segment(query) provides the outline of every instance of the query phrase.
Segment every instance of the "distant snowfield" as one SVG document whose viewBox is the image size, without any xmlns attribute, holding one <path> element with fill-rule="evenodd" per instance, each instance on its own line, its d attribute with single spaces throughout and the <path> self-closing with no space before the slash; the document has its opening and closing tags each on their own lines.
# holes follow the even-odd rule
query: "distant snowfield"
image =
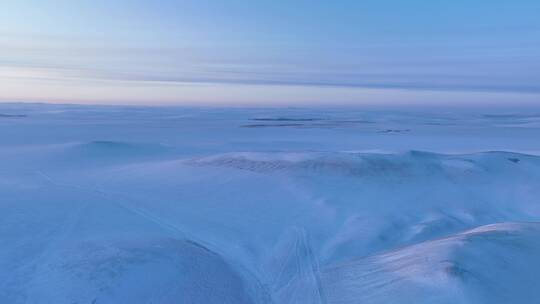
<svg viewBox="0 0 540 304">
<path fill-rule="evenodd" d="M 0 303 L 424 303 L 540 303 L 540 155 L 540 111 L 413 112 L 346 109 L 208 109 L 0 104 Z"/>
</svg>

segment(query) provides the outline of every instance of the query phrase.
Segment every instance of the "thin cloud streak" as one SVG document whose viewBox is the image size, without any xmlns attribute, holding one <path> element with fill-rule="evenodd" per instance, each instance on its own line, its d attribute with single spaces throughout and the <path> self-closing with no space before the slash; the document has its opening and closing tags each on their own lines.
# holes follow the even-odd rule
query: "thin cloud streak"
<svg viewBox="0 0 540 304">
<path fill-rule="evenodd" d="M 154 82 L 171 84 L 221 84 L 289 86 L 336 87 L 425 90 L 536 93 L 540 93 L 540 77 L 531 76 L 525 80 L 516 80 L 514 74 L 506 75 L 489 75 L 481 73 L 466 73 L 450 70 L 450 65 L 434 67 L 428 64 L 429 69 L 421 72 L 416 72 L 422 68 L 418 67 L 412 69 L 396 67 L 386 67 L 381 70 L 368 66 L 365 72 L 355 70 L 329 69 L 318 71 L 313 67 L 289 67 L 285 66 L 277 69 L 267 65 L 227 65 L 226 69 L 222 65 L 202 64 L 182 65 L 174 67 L 165 67 L 111 68 L 102 62 L 101 67 L 79 66 L 75 64 L 59 66 L 54 63 L 46 63 L 38 64 L 30 62 L 25 63 L 5 62 L 0 62 L 0 77 L 15 79 L 40 79 L 44 81 L 88 81 L 105 80 L 130 82 L 134 87 L 143 82 Z"/>
</svg>

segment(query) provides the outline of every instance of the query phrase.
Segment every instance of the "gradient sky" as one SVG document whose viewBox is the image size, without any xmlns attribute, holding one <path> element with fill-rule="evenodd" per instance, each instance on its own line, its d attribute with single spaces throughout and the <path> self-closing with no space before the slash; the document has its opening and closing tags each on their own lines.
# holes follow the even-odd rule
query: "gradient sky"
<svg viewBox="0 0 540 304">
<path fill-rule="evenodd" d="M 219 0 L 114 0 L 17 0 L 0 3 L 0 101 L 37 101 L 83 103 L 186 104 L 276 104 L 283 105 L 306 104 L 520 104 L 540 104 L 540 0 L 451 0 L 325 0 Z"/>
</svg>

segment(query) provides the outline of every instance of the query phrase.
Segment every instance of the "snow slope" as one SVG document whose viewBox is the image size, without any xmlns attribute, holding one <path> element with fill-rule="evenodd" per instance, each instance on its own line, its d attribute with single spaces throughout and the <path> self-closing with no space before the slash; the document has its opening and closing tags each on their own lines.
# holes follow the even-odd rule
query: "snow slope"
<svg viewBox="0 0 540 304">
<path fill-rule="evenodd" d="M 540 225 L 536 223 L 502 223 L 483 226 L 443 238 L 428 241 L 326 268 L 321 276 L 329 303 L 470 303 L 534 303 L 540 296 L 537 279 L 540 268 L 538 257 L 540 253 Z"/>
<path fill-rule="evenodd" d="M 540 116 L 529 110 L 522 113 L 376 111 L 340 109 L 197 109 L 0 104 L 0 205 L 2 212 L 0 223 L 0 303 L 510 303 L 533 303 L 540 300 L 537 278 L 540 274 L 540 156 L 540 143 L 535 136 L 540 130 Z"/>
</svg>

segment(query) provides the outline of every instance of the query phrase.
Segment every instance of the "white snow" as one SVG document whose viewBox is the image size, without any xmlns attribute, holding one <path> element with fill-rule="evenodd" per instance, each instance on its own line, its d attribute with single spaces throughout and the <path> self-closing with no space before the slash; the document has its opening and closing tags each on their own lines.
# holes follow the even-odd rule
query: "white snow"
<svg viewBox="0 0 540 304">
<path fill-rule="evenodd" d="M 540 111 L 404 111 L 345 109 L 213 109 L 16 104 L 0 104 L 0 303 L 470 303 L 540 303 L 540 223 L 540 157 L 533 154 L 540 149 Z"/>
</svg>

